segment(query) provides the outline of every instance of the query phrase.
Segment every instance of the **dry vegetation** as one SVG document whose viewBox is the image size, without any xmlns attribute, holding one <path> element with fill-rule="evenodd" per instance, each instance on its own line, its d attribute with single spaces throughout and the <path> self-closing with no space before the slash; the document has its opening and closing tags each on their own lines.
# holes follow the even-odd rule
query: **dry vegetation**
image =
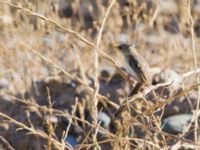
<svg viewBox="0 0 200 150">
<path fill-rule="evenodd" d="M 17 0 L 9 2 L 0 0 L 0 133 L 0 149 L 17 149 L 21 150 L 38 149 L 127 149 L 200 149 L 200 134 L 198 117 L 199 113 L 200 94 L 199 85 L 199 72 L 198 65 L 200 57 L 200 0 L 166 0 L 88 0 L 62 0 L 58 1 L 50 0 Z M 136 81 L 130 83 L 123 67 L 124 60 L 113 47 L 121 43 L 134 43 L 139 53 L 146 59 L 152 70 L 152 85 L 142 89 L 138 94 L 128 97 L 128 93 L 135 85 Z M 171 132 L 165 128 L 164 119 L 177 114 L 192 116 L 181 131 Z M 120 105 L 126 101 L 125 108 L 119 116 L 114 116 Z M 182 118 L 177 118 L 176 123 Z"/>
</svg>

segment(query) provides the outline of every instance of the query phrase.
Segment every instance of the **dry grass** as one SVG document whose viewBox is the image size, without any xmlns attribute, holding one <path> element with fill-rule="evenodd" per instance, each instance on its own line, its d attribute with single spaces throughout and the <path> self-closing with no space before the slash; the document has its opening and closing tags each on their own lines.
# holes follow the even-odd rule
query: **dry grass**
<svg viewBox="0 0 200 150">
<path fill-rule="evenodd" d="M 6 146 L 18 149 L 136 149 L 188 149 L 200 149 L 199 122 L 199 109 L 200 101 L 199 78 L 200 70 L 198 66 L 200 43 L 199 35 L 200 29 L 198 22 L 200 15 L 194 0 L 192 5 L 190 0 L 184 1 L 147 1 L 121 1 L 111 0 L 105 5 L 100 0 L 92 1 L 65 1 L 69 3 L 68 17 L 64 17 L 64 13 L 61 9 L 65 4 L 59 5 L 59 2 L 49 1 L 19 1 L 11 2 L 0 0 L 0 103 L 0 134 Z M 135 81 L 130 80 L 123 68 L 123 60 L 118 52 L 114 50 L 114 45 L 120 43 L 135 43 L 140 54 L 144 56 L 151 67 L 154 84 L 144 88 L 137 94 L 127 98 L 130 89 L 135 86 Z M 163 131 L 163 119 L 173 114 L 192 113 L 193 118 L 185 131 L 175 135 Z M 110 120 L 109 126 L 99 121 L 99 115 L 105 112 Z M 114 114 L 127 99 L 121 115 L 116 118 Z M 67 137 L 71 136 L 78 142 L 75 147 Z"/>
</svg>

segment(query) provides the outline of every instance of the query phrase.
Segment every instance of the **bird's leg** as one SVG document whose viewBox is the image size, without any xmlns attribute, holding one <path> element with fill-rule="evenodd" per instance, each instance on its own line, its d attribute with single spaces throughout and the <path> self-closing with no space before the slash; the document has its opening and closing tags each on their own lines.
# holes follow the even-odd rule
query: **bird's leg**
<svg viewBox="0 0 200 150">
<path fill-rule="evenodd" d="M 135 85 L 134 89 L 133 87 L 131 91 L 128 96 L 129 97 L 130 97 L 138 93 L 140 90 L 143 84 L 144 83 L 139 82 Z"/>
<path fill-rule="evenodd" d="M 117 111 L 115 113 L 115 117 L 118 117 L 121 113 L 126 107 L 126 105 L 124 104 L 122 105 L 121 105 Z"/>
<path fill-rule="evenodd" d="M 144 83 L 138 82 L 136 85 L 131 91 L 128 96 L 129 97 L 130 97 L 137 94 L 140 90 L 143 84 Z M 126 102 L 128 101 L 125 101 L 116 112 L 115 115 L 115 117 L 119 116 L 120 113 L 121 115 L 121 113 L 127 106 Z"/>
</svg>

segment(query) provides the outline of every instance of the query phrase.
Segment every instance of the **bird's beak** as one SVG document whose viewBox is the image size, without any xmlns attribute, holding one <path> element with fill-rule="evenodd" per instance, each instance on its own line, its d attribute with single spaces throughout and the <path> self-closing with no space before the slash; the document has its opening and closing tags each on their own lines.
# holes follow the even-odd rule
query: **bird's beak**
<svg viewBox="0 0 200 150">
<path fill-rule="evenodd" d="M 136 48 L 136 46 L 137 45 L 134 44 L 130 45 L 130 48 Z"/>
</svg>

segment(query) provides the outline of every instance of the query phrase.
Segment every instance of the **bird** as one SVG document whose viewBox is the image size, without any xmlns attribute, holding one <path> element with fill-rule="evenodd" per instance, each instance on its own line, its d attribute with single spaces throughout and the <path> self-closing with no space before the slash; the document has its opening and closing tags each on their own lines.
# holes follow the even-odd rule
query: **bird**
<svg viewBox="0 0 200 150">
<path fill-rule="evenodd" d="M 125 60 L 125 66 L 124 66 L 128 73 L 133 76 L 136 80 L 137 82 L 135 86 L 131 91 L 128 96 L 130 97 L 131 96 L 138 93 L 141 88 L 143 85 L 147 85 L 147 86 L 151 84 L 151 78 L 149 70 L 149 66 L 145 59 L 144 60 L 143 56 L 138 53 L 135 48 L 135 45 L 123 44 L 121 44 L 116 47 L 121 53 L 124 56 Z M 122 103 L 122 104 L 117 111 L 116 110 L 115 117 L 116 117 L 123 111 L 126 106 L 126 102 L 124 103 Z"/>
<path fill-rule="evenodd" d="M 148 64 L 142 55 L 139 54 L 135 48 L 135 45 L 123 44 L 121 44 L 116 47 L 121 53 L 124 56 L 125 60 L 125 66 L 124 66 L 128 73 L 134 77 L 138 83 L 143 83 L 141 84 L 149 85 L 151 82 L 149 71 L 149 66 Z"/>
</svg>

